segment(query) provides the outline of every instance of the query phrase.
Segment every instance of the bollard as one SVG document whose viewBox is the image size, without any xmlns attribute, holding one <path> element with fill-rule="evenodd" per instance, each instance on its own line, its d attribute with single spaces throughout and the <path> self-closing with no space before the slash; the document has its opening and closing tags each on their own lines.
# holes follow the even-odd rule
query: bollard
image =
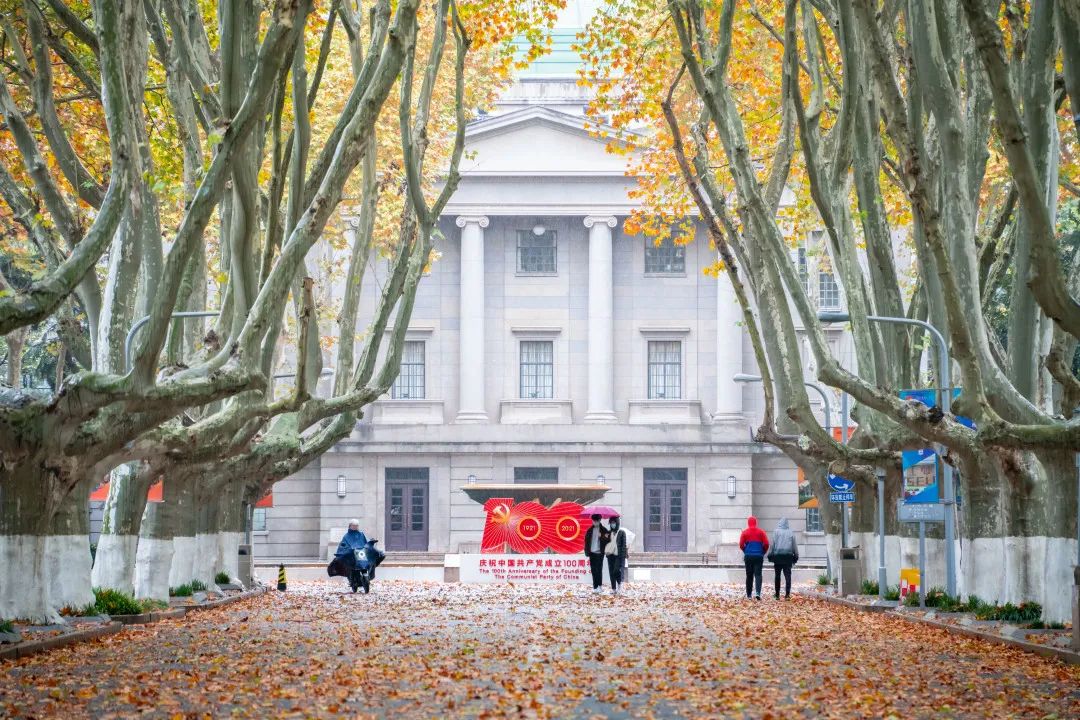
<svg viewBox="0 0 1080 720">
<path fill-rule="evenodd" d="M 1080 565 L 1074 567 L 1073 607 L 1072 612 L 1073 636 L 1072 641 L 1073 649 L 1080 652 Z"/>
<path fill-rule="evenodd" d="M 283 564 L 279 564 L 278 578 L 277 589 L 280 591 L 286 591 L 287 587 L 286 576 L 286 572 Z"/>
</svg>

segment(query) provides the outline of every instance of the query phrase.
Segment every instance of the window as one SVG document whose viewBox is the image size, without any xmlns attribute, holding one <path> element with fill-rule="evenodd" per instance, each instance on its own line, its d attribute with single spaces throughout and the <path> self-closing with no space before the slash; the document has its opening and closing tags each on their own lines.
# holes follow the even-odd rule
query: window
<svg viewBox="0 0 1080 720">
<path fill-rule="evenodd" d="M 840 298 L 840 291 L 832 272 L 819 271 L 818 276 L 818 285 L 819 307 L 833 309 L 841 307 Z"/>
<path fill-rule="evenodd" d="M 252 515 L 252 531 L 257 532 L 264 532 L 267 530 L 266 515 L 266 508 L 254 508 Z"/>
<path fill-rule="evenodd" d="M 425 399 L 425 343 L 421 341 L 405 341 L 403 348 L 399 374 L 391 389 L 391 397 L 395 399 Z"/>
<path fill-rule="evenodd" d="M 551 230 L 546 230 L 538 236 L 533 230 L 518 230 L 517 235 L 517 268 L 519 273 L 534 274 L 553 274 L 557 272 L 557 242 L 556 233 Z"/>
<path fill-rule="evenodd" d="M 524 399 L 548 399 L 553 398 L 553 341 L 521 341 L 520 346 L 520 397 Z"/>
<path fill-rule="evenodd" d="M 558 467 L 514 467 L 514 484 L 523 484 L 558 483 Z"/>
<path fill-rule="evenodd" d="M 685 247 L 674 243 L 670 236 L 658 246 L 651 240 L 646 237 L 645 244 L 645 274 L 685 274 Z"/>
<path fill-rule="evenodd" d="M 805 508 L 805 528 L 807 533 L 818 533 L 823 532 L 823 527 L 819 507 Z"/>
<path fill-rule="evenodd" d="M 808 264 L 807 251 L 806 247 L 797 247 L 796 268 L 804 293 L 809 295 L 810 291 L 809 280 L 809 268 Z"/>
<path fill-rule="evenodd" d="M 648 341 L 648 399 L 681 399 L 681 341 Z"/>
</svg>

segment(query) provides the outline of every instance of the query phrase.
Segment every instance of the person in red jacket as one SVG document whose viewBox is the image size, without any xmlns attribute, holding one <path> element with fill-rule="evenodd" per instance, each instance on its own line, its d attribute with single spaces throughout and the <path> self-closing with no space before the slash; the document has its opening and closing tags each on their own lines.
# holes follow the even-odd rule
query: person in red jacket
<svg viewBox="0 0 1080 720">
<path fill-rule="evenodd" d="M 747 520 L 747 527 L 741 533 L 739 544 L 740 549 L 744 554 L 744 563 L 746 571 L 746 594 L 748 599 L 752 597 L 760 601 L 761 595 L 763 562 L 769 547 L 768 535 L 757 526 L 757 519 L 753 516 L 749 516 Z"/>
</svg>

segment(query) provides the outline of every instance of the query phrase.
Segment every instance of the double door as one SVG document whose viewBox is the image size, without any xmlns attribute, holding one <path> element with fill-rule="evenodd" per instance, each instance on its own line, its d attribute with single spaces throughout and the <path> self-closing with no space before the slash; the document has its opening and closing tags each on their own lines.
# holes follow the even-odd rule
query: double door
<svg viewBox="0 0 1080 720">
<path fill-rule="evenodd" d="M 429 481 L 427 468 L 386 468 L 386 514 L 385 519 L 386 535 L 385 550 L 390 551 L 406 551 L 423 552 L 428 550 L 429 506 Z"/>
<path fill-rule="evenodd" d="M 645 518 L 644 546 L 645 552 L 685 552 L 687 548 L 687 470 L 678 468 L 653 468 L 644 470 Z"/>
</svg>

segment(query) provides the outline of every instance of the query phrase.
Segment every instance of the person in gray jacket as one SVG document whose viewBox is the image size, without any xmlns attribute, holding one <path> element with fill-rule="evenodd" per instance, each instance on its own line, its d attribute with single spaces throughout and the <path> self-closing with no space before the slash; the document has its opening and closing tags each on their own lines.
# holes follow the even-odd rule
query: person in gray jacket
<svg viewBox="0 0 1080 720">
<path fill-rule="evenodd" d="M 774 564 L 775 578 L 774 586 L 776 599 L 780 598 L 780 589 L 781 573 L 785 577 L 785 599 L 790 597 L 792 567 L 798 560 L 798 550 L 796 541 L 793 533 L 786 518 L 780 518 L 769 547 L 768 560 Z"/>
</svg>

